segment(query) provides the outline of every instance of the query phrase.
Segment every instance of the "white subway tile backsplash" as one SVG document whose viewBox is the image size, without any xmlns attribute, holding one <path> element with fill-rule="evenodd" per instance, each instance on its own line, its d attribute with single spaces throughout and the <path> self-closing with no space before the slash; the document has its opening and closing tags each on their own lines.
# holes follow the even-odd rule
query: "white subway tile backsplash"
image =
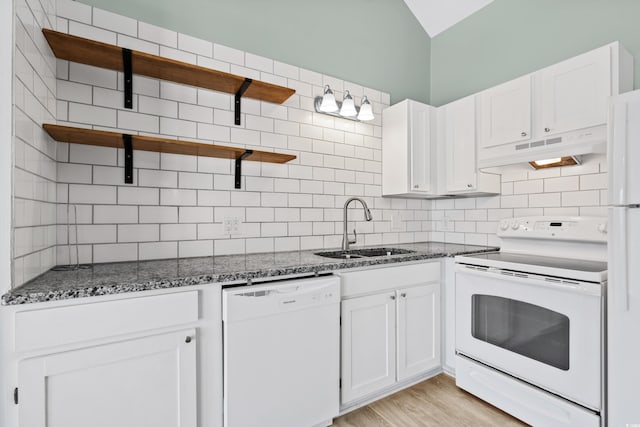
<svg viewBox="0 0 640 427">
<path fill-rule="evenodd" d="M 213 177 L 211 174 L 197 173 L 183 172 L 179 172 L 178 180 L 180 188 L 191 189 L 196 189 L 213 190 Z"/>
<path fill-rule="evenodd" d="M 596 206 L 600 204 L 600 195 L 599 191 L 596 190 L 584 191 L 562 192 L 562 207 L 573 206 Z"/>
<path fill-rule="evenodd" d="M 193 104 L 197 104 L 197 89 L 193 87 L 188 86 L 166 81 L 162 80 L 160 83 L 160 96 L 164 99 L 176 101 Z"/>
<path fill-rule="evenodd" d="M 128 261 L 126 260 L 137 259 L 138 253 L 137 254 L 138 245 L 134 243 L 124 243 L 120 244 L 107 244 L 93 245 L 93 262 L 98 263 Z"/>
<path fill-rule="evenodd" d="M 127 129 L 136 130 L 141 132 L 158 133 L 159 131 L 159 118 L 154 115 L 143 114 L 125 111 L 117 111 L 117 127 L 121 129 Z"/>
<path fill-rule="evenodd" d="M 99 27 L 108 29 L 120 33 L 129 35 L 135 37 L 137 37 L 138 22 L 134 19 L 130 18 L 97 8 L 93 8 L 93 25 Z"/>
<path fill-rule="evenodd" d="M 171 171 L 163 171 L 142 169 L 138 171 L 138 185 L 146 187 L 154 187 L 177 188 L 177 172 Z"/>
<path fill-rule="evenodd" d="M 155 224 L 135 224 L 133 225 L 118 225 L 118 242 L 122 243 L 133 242 L 156 242 L 160 240 L 159 225 Z"/>
<path fill-rule="evenodd" d="M 231 206 L 260 206 L 260 192 L 231 192 Z"/>
<path fill-rule="evenodd" d="M 112 224 L 133 223 L 137 223 L 139 218 L 138 215 L 138 206 L 124 206 L 96 205 L 94 207 L 93 222 L 97 224 Z"/>
<path fill-rule="evenodd" d="M 210 107 L 201 106 L 183 103 L 180 103 L 178 110 L 178 117 L 183 120 L 188 120 L 203 123 L 213 123 L 213 109 Z"/>
<path fill-rule="evenodd" d="M 245 239 L 232 239 L 228 240 L 214 240 L 214 250 L 216 255 L 225 255 L 243 253 L 245 252 Z"/>
<path fill-rule="evenodd" d="M 68 63 L 69 69 L 69 80 L 80 83 L 113 89 L 117 89 L 117 72 L 115 71 L 82 64 L 73 62 Z"/>
<path fill-rule="evenodd" d="M 91 124 L 108 127 L 116 127 L 116 111 L 107 108 L 97 107 L 71 102 L 69 105 L 69 111 L 68 113 L 69 121 L 85 124 Z"/>
<path fill-rule="evenodd" d="M 160 56 L 179 61 L 191 64 L 195 64 L 198 62 L 198 58 L 195 54 L 165 46 L 159 46 L 160 52 Z"/>
<path fill-rule="evenodd" d="M 213 207 L 197 207 L 179 206 L 179 223 L 209 223 L 213 221 Z"/>
<path fill-rule="evenodd" d="M 197 194 L 196 190 L 174 189 L 164 189 L 160 189 L 160 204 L 163 205 L 186 206 L 195 206 L 197 203 Z"/>
<path fill-rule="evenodd" d="M 177 248 L 178 244 L 177 242 L 153 242 L 149 243 L 139 243 L 138 256 L 140 260 L 164 259 L 175 258 L 178 256 L 178 252 Z"/>
<path fill-rule="evenodd" d="M 197 138 L 197 127 L 195 122 L 184 121 L 170 118 L 160 117 L 160 134 L 171 135 L 180 137 L 193 138 Z"/>
<path fill-rule="evenodd" d="M 213 57 L 213 45 L 211 42 L 180 33 L 178 36 L 178 49 L 209 57 Z"/>
<path fill-rule="evenodd" d="M 579 190 L 579 176 L 567 176 L 569 177 L 549 178 L 544 180 L 544 191 L 548 192 L 576 191 Z"/>
<path fill-rule="evenodd" d="M 584 175 L 580 176 L 580 190 L 588 190 L 603 189 L 607 189 L 608 181 L 608 175 L 604 173 L 599 174 L 594 174 Z"/>
<path fill-rule="evenodd" d="M 108 204 L 116 204 L 116 188 L 108 186 L 89 185 L 69 184 L 69 202 L 72 203 L 97 204 L 103 203 Z"/>
<path fill-rule="evenodd" d="M 138 109 L 140 113 L 148 114 L 158 116 L 174 118 L 178 118 L 178 103 L 174 101 L 145 96 L 138 96 Z"/>
<path fill-rule="evenodd" d="M 121 47 L 154 55 L 158 56 L 160 52 L 160 48 L 157 44 L 124 35 L 118 33 L 117 40 L 118 38 L 117 45 Z"/>
<path fill-rule="evenodd" d="M 117 192 L 117 203 L 120 205 L 159 205 L 159 189 L 155 188 L 129 187 L 118 187 Z"/>
<path fill-rule="evenodd" d="M 208 256 L 212 256 L 214 253 L 214 240 L 199 240 L 197 241 L 182 241 L 178 242 L 179 257 L 189 257 Z"/>
<path fill-rule="evenodd" d="M 139 223 L 177 223 L 178 219 L 178 207 L 172 206 L 139 206 Z"/>
<path fill-rule="evenodd" d="M 56 0 L 56 16 L 85 23 L 87 24 L 91 24 L 92 18 L 92 7 L 72 0 Z"/>
<path fill-rule="evenodd" d="M 57 172 L 58 182 L 88 184 L 92 184 L 92 167 L 89 165 L 78 164 L 62 163 L 58 163 L 57 168 Z"/>
<path fill-rule="evenodd" d="M 214 43 L 213 46 L 213 57 L 217 60 L 239 65 L 245 65 L 245 55 L 242 51 L 221 45 Z"/>
<path fill-rule="evenodd" d="M 177 33 L 167 29 L 143 22 L 138 22 L 138 36 L 142 39 L 147 40 L 162 45 L 168 46 L 173 48 L 177 48 Z"/>
</svg>

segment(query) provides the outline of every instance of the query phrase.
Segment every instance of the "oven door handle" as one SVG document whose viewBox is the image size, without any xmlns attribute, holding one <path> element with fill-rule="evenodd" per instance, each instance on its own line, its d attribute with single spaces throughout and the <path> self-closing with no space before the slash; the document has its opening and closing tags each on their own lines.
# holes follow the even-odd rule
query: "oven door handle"
<svg viewBox="0 0 640 427">
<path fill-rule="evenodd" d="M 587 295 L 602 296 L 602 287 L 600 284 L 583 282 L 571 283 L 557 279 L 539 275 L 516 273 L 496 268 L 478 268 L 471 266 L 461 266 L 459 263 L 455 272 L 459 274 L 467 274 L 485 277 L 487 274 L 497 276 L 502 280 L 515 281 L 519 284 L 523 284 L 533 286 L 549 288 L 569 292 Z"/>
</svg>

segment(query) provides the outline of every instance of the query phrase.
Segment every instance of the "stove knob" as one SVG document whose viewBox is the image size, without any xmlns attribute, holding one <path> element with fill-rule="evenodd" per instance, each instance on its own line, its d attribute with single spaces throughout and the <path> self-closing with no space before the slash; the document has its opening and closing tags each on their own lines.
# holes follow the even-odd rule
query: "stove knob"
<svg viewBox="0 0 640 427">
<path fill-rule="evenodd" d="M 506 231 L 509 227 L 509 224 L 507 220 L 504 220 L 500 222 L 500 228 L 502 231 Z"/>
<path fill-rule="evenodd" d="M 511 223 L 511 227 L 513 230 L 517 230 L 520 226 L 519 222 L 517 221 L 513 221 L 512 225 Z"/>
<path fill-rule="evenodd" d="M 597 229 L 600 233 L 605 234 L 607 234 L 608 230 L 607 223 L 601 223 L 603 224 L 598 224 Z"/>
</svg>

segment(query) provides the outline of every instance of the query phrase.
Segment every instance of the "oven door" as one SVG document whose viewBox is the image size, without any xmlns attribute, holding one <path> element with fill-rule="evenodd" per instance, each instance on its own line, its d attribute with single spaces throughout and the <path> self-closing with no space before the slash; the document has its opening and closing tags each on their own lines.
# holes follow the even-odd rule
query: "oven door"
<svg viewBox="0 0 640 427">
<path fill-rule="evenodd" d="M 601 305 L 602 285 L 580 282 L 573 284 L 563 283 L 554 278 L 516 273 L 495 269 L 479 268 L 457 264 L 456 269 L 456 350 L 462 354 L 596 411 L 601 409 Z"/>
</svg>

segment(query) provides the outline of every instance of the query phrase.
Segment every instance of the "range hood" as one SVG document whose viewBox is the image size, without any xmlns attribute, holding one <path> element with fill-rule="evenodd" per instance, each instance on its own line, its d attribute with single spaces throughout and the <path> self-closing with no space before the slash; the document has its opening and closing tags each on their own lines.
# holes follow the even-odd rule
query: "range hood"
<svg viewBox="0 0 640 427">
<path fill-rule="evenodd" d="M 480 148 L 478 154 L 478 168 L 482 169 L 521 164 L 528 164 L 533 161 L 555 158 L 572 157 L 596 153 L 606 153 L 607 129 L 605 125 L 559 134 L 542 139 L 534 139 L 527 141 L 522 141 L 490 147 Z"/>
</svg>

